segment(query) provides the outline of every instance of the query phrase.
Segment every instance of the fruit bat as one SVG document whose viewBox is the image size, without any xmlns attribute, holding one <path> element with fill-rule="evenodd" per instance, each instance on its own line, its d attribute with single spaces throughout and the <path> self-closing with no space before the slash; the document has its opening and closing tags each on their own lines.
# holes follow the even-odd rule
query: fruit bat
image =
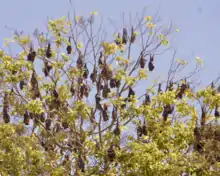
<svg viewBox="0 0 220 176">
<path fill-rule="evenodd" d="M 143 135 L 147 135 L 147 129 L 145 119 L 142 127 L 142 131 Z"/>
<path fill-rule="evenodd" d="M 115 88 L 116 86 L 116 79 L 114 78 L 110 80 L 110 86 L 111 88 Z"/>
<path fill-rule="evenodd" d="M 52 69 L 52 65 L 50 64 L 49 64 L 46 60 L 44 64 L 45 66 L 43 70 L 43 71 L 45 75 L 46 78 L 48 76 L 51 69 Z"/>
<path fill-rule="evenodd" d="M 110 93 L 110 87 L 109 89 L 108 84 L 105 84 L 103 88 L 102 95 L 104 98 L 108 98 L 108 93 Z"/>
<path fill-rule="evenodd" d="M 100 52 L 99 61 L 98 59 L 98 64 L 99 66 L 103 66 L 104 65 L 103 56 L 103 52 Z"/>
<path fill-rule="evenodd" d="M 128 33 L 126 28 L 123 28 L 123 32 L 122 41 L 123 44 L 127 44 L 128 37 Z"/>
<path fill-rule="evenodd" d="M 79 53 L 79 55 L 77 61 L 77 68 L 81 69 L 83 66 L 83 57 L 82 53 Z"/>
<path fill-rule="evenodd" d="M 144 56 L 142 55 L 141 54 L 140 63 L 140 67 L 143 69 L 144 68 L 146 64 L 146 60 Z"/>
<path fill-rule="evenodd" d="M 150 105 L 151 102 L 149 94 L 146 94 L 145 97 L 144 105 Z"/>
<path fill-rule="evenodd" d="M 163 116 L 163 120 L 166 121 L 167 121 L 168 115 L 168 114 L 164 109 L 162 115 Z"/>
<path fill-rule="evenodd" d="M 47 58 L 51 58 L 52 57 L 51 44 L 49 43 L 46 50 L 46 56 Z"/>
<path fill-rule="evenodd" d="M 71 40 L 69 36 L 69 44 L 66 49 L 67 50 L 67 54 L 71 54 L 72 52 Z"/>
<path fill-rule="evenodd" d="M 113 145 L 111 145 L 107 152 L 108 152 L 108 157 L 111 162 L 113 161 L 116 155 L 114 150 Z"/>
<path fill-rule="evenodd" d="M 28 55 L 27 58 L 28 61 L 34 62 L 36 56 L 36 52 L 34 51 L 32 47 L 30 47 L 30 50 Z"/>
<path fill-rule="evenodd" d="M 97 75 L 97 71 L 95 66 L 94 65 L 93 73 L 91 73 L 90 78 L 94 84 L 95 81 L 96 83 Z"/>
<path fill-rule="evenodd" d="M 16 70 L 12 70 L 12 74 L 14 75 L 18 72 Z"/>
<path fill-rule="evenodd" d="M 73 97 L 75 94 L 75 90 L 73 84 L 71 84 L 70 91 Z"/>
<path fill-rule="evenodd" d="M 108 121 L 109 119 L 108 111 L 108 107 L 105 103 L 104 106 L 102 113 L 103 119 L 103 121 Z"/>
<path fill-rule="evenodd" d="M 62 124 L 63 128 L 66 129 L 69 127 L 68 123 L 65 121 L 63 121 Z"/>
<path fill-rule="evenodd" d="M 206 107 L 202 106 L 201 111 L 202 112 L 201 115 L 201 126 L 204 126 L 206 121 L 206 115 L 205 108 Z"/>
<path fill-rule="evenodd" d="M 36 72 L 33 70 L 32 76 L 31 79 L 31 83 L 32 89 L 34 92 L 34 98 L 40 98 L 40 92 L 38 86 L 38 84 L 36 76 Z"/>
<path fill-rule="evenodd" d="M 84 84 L 80 86 L 80 98 L 83 98 L 85 92 L 86 86 L 85 84 Z"/>
<path fill-rule="evenodd" d="M 216 107 L 215 110 L 214 115 L 216 118 L 220 117 L 219 110 L 218 112 L 218 107 Z"/>
<path fill-rule="evenodd" d="M 135 35 L 133 26 L 132 25 L 131 32 L 131 40 L 130 38 L 132 44 L 133 42 L 134 44 L 136 37 L 136 35 Z"/>
<path fill-rule="evenodd" d="M 29 125 L 30 121 L 30 117 L 28 111 L 25 111 L 24 116 L 24 121 L 23 122 L 25 125 Z"/>
<path fill-rule="evenodd" d="M 4 94 L 4 98 L 3 102 L 4 100 L 3 105 L 3 119 L 5 123 L 9 123 L 10 121 L 10 117 L 8 113 L 9 107 L 9 98 L 8 93 L 6 93 Z"/>
<path fill-rule="evenodd" d="M 168 89 L 169 91 L 173 91 L 173 81 L 170 81 Z"/>
<path fill-rule="evenodd" d="M 172 114 L 174 110 L 174 106 L 169 104 L 165 106 L 164 109 L 168 114 Z"/>
<path fill-rule="evenodd" d="M 143 128 L 141 126 L 141 122 L 140 120 L 137 128 L 137 136 L 138 138 L 142 136 L 143 134 Z"/>
<path fill-rule="evenodd" d="M 151 71 L 153 71 L 155 67 L 153 63 L 154 59 L 154 56 L 152 55 L 151 54 L 150 59 L 148 66 L 148 69 Z"/>
<path fill-rule="evenodd" d="M 158 94 L 162 92 L 161 85 L 161 83 L 159 83 L 158 88 Z"/>
<path fill-rule="evenodd" d="M 119 32 L 115 41 L 116 44 L 119 45 L 121 44 L 121 36 Z"/>
<path fill-rule="evenodd" d="M 84 71 L 83 75 L 84 79 L 87 79 L 89 74 L 89 71 L 86 64 L 84 64 Z"/>
<path fill-rule="evenodd" d="M 126 103 L 128 99 L 129 98 L 126 98 L 122 101 L 124 102 L 121 106 L 122 109 L 126 108 Z"/>
<path fill-rule="evenodd" d="M 121 84 L 120 80 L 117 80 L 116 78 L 116 87 L 119 88 Z"/>
<path fill-rule="evenodd" d="M 87 85 L 85 85 L 84 93 L 85 97 L 89 98 L 88 97 L 89 95 L 89 89 Z"/>
<path fill-rule="evenodd" d="M 113 132 L 115 136 L 120 136 L 121 132 L 119 127 L 119 123 L 117 119 L 117 123 L 116 127 Z"/>
<path fill-rule="evenodd" d="M 128 101 L 130 101 L 130 100 L 135 94 L 135 93 L 131 87 L 129 87 L 128 97 Z"/>
<path fill-rule="evenodd" d="M 95 97 L 96 105 L 96 109 L 101 110 L 99 111 L 103 111 L 103 109 L 100 103 L 101 99 L 99 95 L 97 93 Z"/>
<path fill-rule="evenodd" d="M 113 73 L 111 69 L 110 69 L 108 65 L 105 65 L 102 70 L 101 73 L 102 76 L 107 80 L 108 80 L 112 79 L 113 75 Z"/>
<path fill-rule="evenodd" d="M 112 121 L 115 122 L 117 118 L 117 108 L 115 107 L 113 107 L 112 114 Z"/>
<path fill-rule="evenodd" d="M 85 164 L 81 156 L 82 155 L 79 155 L 78 160 L 78 165 L 81 170 L 81 172 L 85 172 Z"/>
<path fill-rule="evenodd" d="M 55 128 L 55 132 L 59 132 L 61 129 L 61 127 L 59 123 L 56 123 Z"/>
<path fill-rule="evenodd" d="M 42 113 L 40 115 L 40 120 L 41 122 L 45 122 L 45 115 L 46 114 Z"/>
<path fill-rule="evenodd" d="M 22 79 L 19 83 L 19 86 L 22 91 L 24 87 L 25 86 L 27 85 L 25 81 L 23 80 Z"/>
<path fill-rule="evenodd" d="M 51 118 L 47 118 L 45 122 L 46 129 L 49 130 L 50 130 L 51 124 L 52 122 Z"/>
</svg>

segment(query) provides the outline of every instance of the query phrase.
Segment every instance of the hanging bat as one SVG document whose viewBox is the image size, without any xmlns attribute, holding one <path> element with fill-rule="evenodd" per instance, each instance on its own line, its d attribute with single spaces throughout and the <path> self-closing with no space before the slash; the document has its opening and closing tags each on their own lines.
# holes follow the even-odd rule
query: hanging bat
<svg viewBox="0 0 220 176">
<path fill-rule="evenodd" d="M 150 59 L 148 66 L 148 69 L 151 71 L 153 71 L 155 67 L 153 63 L 154 59 L 154 55 L 152 55 L 151 54 Z"/>
<path fill-rule="evenodd" d="M 136 39 L 136 35 L 135 35 L 133 26 L 132 25 L 131 32 L 131 40 L 130 38 L 131 43 L 134 43 Z"/>
<path fill-rule="evenodd" d="M 27 60 L 31 62 L 34 62 L 36 55 L 36 53 L 33 49 L 31 45 L 29 53 L 27 57 Z"/>
<path fill-rule="evenodd" d="M 140 60 L 140 64 L 139 62 L 141 68 L 143 69 L 144 68 L 146 64 L 146 60 L 144 56 L 142 55 Z"/>
<path fill-rule="evenodd" d="M 66 49 L 67 50 L 67 54 L 71 54 L 72 52 L 71 39 L 69 36 L 69 44 Z"/>
<path fill-rule="evenodd" d="M 116 155 L 114 150 L 113 145 L 111 145 L 107 152 L 108 152 L 108 157 L 111 162 L 114 160 Z"/>
<path fill-rule="evenodd" d="M 95 81 L 96 83 L 97 75 L 97 71 L 95 66 L 94 65 L 93 73 L 91 73 L 90 78 L 94 84 Z"/>
<path fill-rule="evenodd" d="M 46 56 L 47 58 L 51 58 L 52 57 L 51 44 L 49 43 L 46 50 Z"/>
<path fill-rule="evenodd" d="M 89 74 L 89 71 L 86 64 L 84 64 L 84 71 L 83 75 L 84 79 L 87 79 Z"/>
<path fill-rule="evenodd" d="M 131 87 L 129 87 L 128 98 L 127 96 L 129 103 L 130 101 L 130 100 L 135 94 L 135 93 Z"/>
<path fill-rule="evenodd" d="M 126 45 L 127 44 L 128 36 L 128 32 L 126 28 L 123 28 L 123 34 L 122 39 L 122 43 Z"/>
</svg>

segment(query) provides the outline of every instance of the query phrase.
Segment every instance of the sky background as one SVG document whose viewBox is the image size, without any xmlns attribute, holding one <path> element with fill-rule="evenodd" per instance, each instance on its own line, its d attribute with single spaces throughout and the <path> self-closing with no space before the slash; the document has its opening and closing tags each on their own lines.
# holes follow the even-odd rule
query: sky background
<svg viewBox="0 0 220 176">
<path fill-rule="evenodd" d="M 78 15 L 87 15 L 92 11 L 98 11 L 99 15 L 103 16 L 106 21 L 108 17 L 119 23 L 121 19 L 122 12 L 134 14 L 137 12 L 141 13 L 144 7 L 148 8 L 149 15 L 152 15 L 159 11 L 161 19 L 165 22 L 173 22 L 174 27 L 179 28 L 180 32 L 176 36 L 174 47 L 177 48 L 177 56 L 180 58 L 187 59 L 194 62 L 197 55 L 204 60 L 205 68 L 200 74 L 200 78 L 202 79 L 202 84 L 208 84 L 220 74 L 219 69 L 220 61 L 219 57 L 220 25 L 219 21 L 220 13 L 220 0 L 214 0 L 210 1 L 204 0 L 186 0 L 182 1 L 170 0 L 122 0 L 118 1 L 114 0 L 107 1 L 95 0 L 75 0 L 74 3 Z M 22 0 L 18 1 L 12 0 L 2 0 L 0 3 L 1 8 L 0 15 L 0 35 L 1 47 L 3 46 L 3 42 L 6 37 L 10 38 L 12 36 L 12 32 L 4 27 L 6 26 L 25 31 L 25 33 L 33 33 L 34 29 L 37 28 L 45 30 L 45 26 L 47 22 L 47 17 L 58 18 L 66 15 L 71 9 L 69 4 L 69 0 Z M 168 60 L 171 56 L 164 54 L 158 63 L 157 70 L 162 70 L 166 67 L 168 67 Z"/>
</svg>

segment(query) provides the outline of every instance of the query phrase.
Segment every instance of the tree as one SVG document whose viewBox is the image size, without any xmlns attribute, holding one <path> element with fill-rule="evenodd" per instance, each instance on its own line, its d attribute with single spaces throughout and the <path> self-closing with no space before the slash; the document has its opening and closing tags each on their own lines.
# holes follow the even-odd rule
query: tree
<svg viewBox="0 0 220 176">
<path fill-rule="evenodd" d="M 214 86 L 217 81 L 202 90 L 193 90 L 192 78 L 200 69 L 201 60 L 197 58 L 196 68 L 188 75 L 178 78 L 177 74 L 186 67 L 187 61 L 176 59 L 176 51 L 173 55 L 167 79 L 165 80 L 158 79 L 151 84 L 149 82 L 151 76 L 157 69 L 155 62 L 156 58 L 169 49 L 168 35 L 173 30 L 160 24 L 157 18 L 143 15 L 131 25 L 122 27 L 113 40 L 106 39 L 102 23 L 98 29 L 95 20 L 96 12 L 92 12 L 88 18 L 75 16 L 72 21 L 70 16 L 48 21 L 48 35 L 35 31 L 33 36 L 26 36 L 21 32 L 15 32 L 12 40 L 8 40 L 7 46 L 13 43 L 20 46 L 20 52 L 15 55 L 5 50 L 0 50 L 1 102 L 1 116 L 3 121 L 0 127 L 0 171 L 1 175 L 179 175 L 183 174 L 194 175 L 220 175 L 219 166 L 220 137 L 217 120 L 219 113 L 220 95 Z M 141 83 L 146 89 L 138 92 L 136 85 Z M 215 120 L 215 125 L 209 122 Z"/>
</svg>

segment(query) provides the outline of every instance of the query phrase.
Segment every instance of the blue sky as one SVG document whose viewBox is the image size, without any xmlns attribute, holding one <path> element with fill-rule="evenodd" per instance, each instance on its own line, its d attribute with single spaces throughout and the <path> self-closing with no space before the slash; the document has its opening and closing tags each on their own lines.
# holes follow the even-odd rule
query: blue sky
<svg viewBox="0 0 220 176">
<path fill-rule="evenodd" d="M 220 61 L 219 57 L 220 25 L 219 21 L 220 11 L 219 12 L 220 5 L 220 1 L 216 0 L 209 1 L 201 0 L 186 0 L 182 1 L 172 0 L 122 0 L 118 1 L 114 0 L 109 1 L 93 0 L 75 0 L 74 5 L 79 15 L 88 15 L 88 13 L 95 10 L 106 19 L 109 17 L 116 21 L 120 20 L 122 12 L 135 14 L 137 12 L 142 12 L 143 7 L 148 7 L 150 15 L 159 11 L 161 17 L 164 22 L 168 22 L 172 20 L 173 24 L 181 30 L 176 37 L 174 46 L 178 49 L 177 57 L 178 57 L 194 61 L 196 56 L 200 56 L 204 60 L 205 68 L 200 75 L 203 84 L 208 84 L 213 79 L 220 75 L 219 69 Z M 11 37 L 12 31 L 5 29 L 6 25 L 17 29 L 25 31 L 25 33 L 32 33 L 35 28 L 45 28 L 47 17 L 51 17 L 55 18 L 67 15 L 68 11 L 71 9 L 68 2 L 69 0 L 22 0 L 20 1 L 10 0 L 0 2 L 1 9 L 0 14 L 0 44 L 3 45 L 3 39 L 6 37 Z M 164 58 L 160 59 L 157 66 L 158 70 L 163 69 L 167 62 L 169 55 L 164 55 Z"/>
</svg>

